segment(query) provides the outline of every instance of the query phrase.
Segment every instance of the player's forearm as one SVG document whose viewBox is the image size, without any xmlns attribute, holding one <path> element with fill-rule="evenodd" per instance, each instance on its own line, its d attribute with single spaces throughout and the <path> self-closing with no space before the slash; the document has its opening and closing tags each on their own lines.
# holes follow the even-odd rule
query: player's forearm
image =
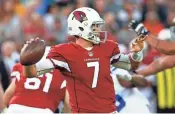
<svg viewBox="0 0 175 114">
<path fill-rule="evenodd" d="M 157 67 L 156 63 L 158 62 L 153 62 L 155 63 L 152 63 L 147 67 L 142 70 L 138 71 L 137 72 L 137 73 L 142 75 L 146 77 L 147 76 L 154 74 L 162 70 L 161 69 L 160 67 Z"/>
<path fill-rule="evenodd" d="M 138 87 L 145 87 L 150 86 L 150 84 L 143 76 L 139 75 L 133 75 L 131 80 L 125 80 L 121 78 L 118 78 L 119 81 L 122 86 L 127 88 Z"/>
<path fill-rule="evenodd" d="M 37 71 L 35 63 L 34 65 L 26 66 L 24 66 L 24 72 L 23 70 L 24 76 L 26 76 L 28 78 L 36 77 L 37 75 Z"/>
<path fill-rule="evenodd" d="M 174 41 L 170 41 L 160 40 L 159 39 L 154 37 L 153 36 L 154 35 L 149 35 L 151 36 L 154 38 L 147 38 L 146 40 L 148 43 L 149 44 L 157 50 L 162 53 L 169 55 L 174 55 L 175 53 L 175 42 Z"/>
<path fill-rule="evenodd" d="M 175 56 L 162 56 L 164 57 L 160 57 L 160 58 L 153 61 L 149 66 L 142 70 L 138 71 L 138 75 L 139 74 L 146 76 L 150 76 L 149 75 L 157 73 L 168 68 L 171 68 L 175 66 Z"/>
<path fill-rule="evenodd" d="M 133 75 L 132 78 L 131 82 L 132 84 L 133 85 L 137 87 L 145 87 L 149 85 L 148 81 L 142 76 L 140 75 Z"/>
<path fill-rule="evenodd" d="M 2 108 L 4 109 L 8 106 L 10 101 L 14 94 L 16 86 L 15 84 L 15 80 L 12 80 L 11 84 L 9 86 L 5 92 L 3 96 L 3 101 L 2 99 L 3 103 Z"/>
</svg>

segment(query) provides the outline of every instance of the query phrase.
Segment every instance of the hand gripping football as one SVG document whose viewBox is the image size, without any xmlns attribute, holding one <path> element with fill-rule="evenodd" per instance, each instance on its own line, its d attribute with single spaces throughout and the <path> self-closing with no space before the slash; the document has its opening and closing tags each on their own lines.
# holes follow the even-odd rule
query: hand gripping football
<svg viewBox="0 0 175 114">
<path fill-rule="evenodd" d="M 25 44 L 21 51 L 20 56 L 20 61 L 22 65 L 28 66 L 36 63 L 41 59 L 44 54 L 46 46 L 46 42 L 43 40 L 41 40 L 37 38 L 38 39 L 33 39 L 29 41 L 27 41 L 29 42 Z"/>
</svg>

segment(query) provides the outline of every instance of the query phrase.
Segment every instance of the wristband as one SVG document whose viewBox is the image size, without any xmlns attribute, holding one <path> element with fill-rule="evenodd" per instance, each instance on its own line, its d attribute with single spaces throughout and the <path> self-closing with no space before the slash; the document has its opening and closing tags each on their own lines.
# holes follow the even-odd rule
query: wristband
<svg viewBox="0 0 175 114">
<path fill-rule="evenodd" d="M 135 61 L 140 62 L 143 60 L 143 52 L 142 51 L 135 53 L 135 52 L 131 54 L 131 58 Z"/>
</svg>

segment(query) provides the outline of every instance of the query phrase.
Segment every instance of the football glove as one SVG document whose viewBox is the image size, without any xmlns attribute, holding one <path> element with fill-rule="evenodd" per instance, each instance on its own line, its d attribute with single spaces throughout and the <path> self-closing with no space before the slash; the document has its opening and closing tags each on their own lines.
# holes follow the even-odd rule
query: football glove
<svg viewBox="0 0 175 114">
<path fill-rule="evenodd" d="M 130 30 L 134 30 L 138 35 L 142 35 L 143 39 L 144 38 L 149 34 L 149 32 L 143 24 L 138 22 L 134 20 L 133 20 L 128 24 L 130 25 L 128 25 Z"/>
</svg>

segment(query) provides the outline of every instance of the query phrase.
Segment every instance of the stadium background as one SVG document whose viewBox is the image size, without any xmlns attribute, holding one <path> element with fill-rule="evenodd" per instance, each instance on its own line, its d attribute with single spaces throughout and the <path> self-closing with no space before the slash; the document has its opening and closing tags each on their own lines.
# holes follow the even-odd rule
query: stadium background
<svg viewBox="0 0 175 114">
<path fill-rule="evenodd" d="M 112 39 L 117 41 L 121 44 L 120 47 L 123 53 L 129 53 L 129 42 L 137 35 L 133 32 L 128 30 L 128 22 L 132 19 L 143 22 L 145 25 L 152 33 L 160 38 L 163 35 L 164 40 L 168 40 L 169 36 L 166 32 L 167 28 L 172 24 L 172 20 L 175 16 L 175 0 L 0 0 L 0 80 L 2 84 L 4 90 L 9 86 L 10 80 L 9 74 L 13 67 L 15 63 L 19 61 L 19 56 L 20 50 L 22 46 L 25 41 L 38 36 L 42 39 L 46 40 L 49 45 L 54 45 L 60 43 L 67 42 L 68 40 L 66 33 L 66 19 L 68 15 L 73 9 L 84 6 L 92 7 L 98 11 L 105 21 L 106 30 L 112 34 Z M 175 68 L 171 68 L 173 69 L 168 69 L 159 73 L 149 77 L 147 79 L 152 82 L 152 87 L 139 88 L 150 101 L 150 105 L 149 107 L 151 112 L 165 112 L 163 113 L 175 112 Z M 151 47 L 147 45 L 144 52 L 144 60 L 140 67 L 140 69 L 144 68 L 154 60 L 163 55 L 159 53 Z M 0 106 L 2 105 L 0 100 Z"/>
</svg>

